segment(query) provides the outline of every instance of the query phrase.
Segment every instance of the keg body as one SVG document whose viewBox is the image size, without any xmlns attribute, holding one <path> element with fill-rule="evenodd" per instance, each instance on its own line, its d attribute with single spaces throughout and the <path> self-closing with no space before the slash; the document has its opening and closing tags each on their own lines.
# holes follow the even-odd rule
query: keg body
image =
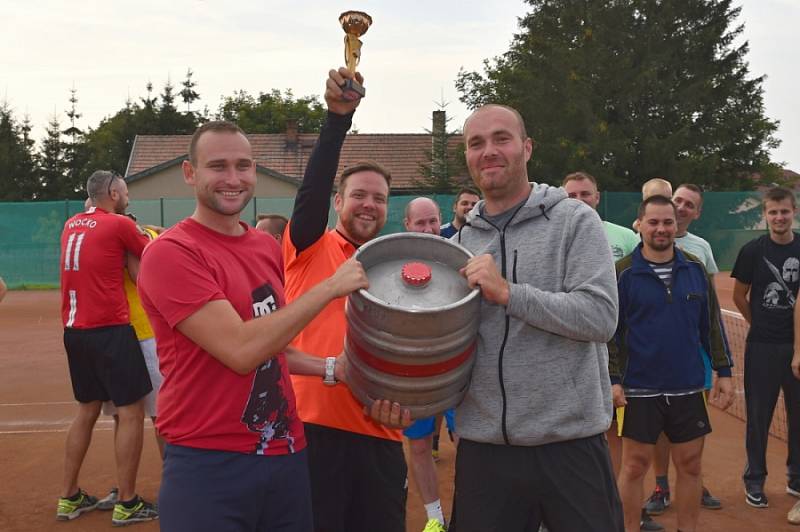
<svg viewBox="0 0 800 532">
<path fill-rule="evenodd" d="M 459 271 L 473 254 L 459 245 L 437 236 L 420 233 L 399 233 L 378 238 L 361 247 L 355 257 L 363 264 L 370 282 L 370 289 L 356 291 L 348 297 L 346 308 L 347 328 L 345 348 L 348 358 L 347 377 L 352 393 L 365 405 L 376 399 L 388 399 L 410 409 L 414 418 L 433 416 L 460 403 L 467 389 L 474 360 L 479 316 L 480 295 L 478 289 L 471 289 Z"/>
</svg>

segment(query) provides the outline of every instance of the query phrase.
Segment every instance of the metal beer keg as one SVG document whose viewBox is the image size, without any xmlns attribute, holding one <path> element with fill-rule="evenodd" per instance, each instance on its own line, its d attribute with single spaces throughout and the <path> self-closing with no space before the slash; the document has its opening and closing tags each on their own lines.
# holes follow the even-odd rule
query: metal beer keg
<svg viewBox="0 0 800 532">
<path fill-rule="evenodd" d="M 347 378 L 352 393 L 364 404 L 370 404 L 376 399 L 389 399 L 409 408 L 413 418 L 429 417 L 459 404 L 465 395 L 474 361 L 480 304 L 479 290 L 470 288 L 459 271 L 473 255 L 460 245 L 434 235 L 410 232 L 387 235 L 371 241 L 360 248 L 354 257 L 363 264 L 371 286 L 353 293 L 348 298 L 346 306 L 347 331 L 344 347 L 348 357 Z"/>
</svg>

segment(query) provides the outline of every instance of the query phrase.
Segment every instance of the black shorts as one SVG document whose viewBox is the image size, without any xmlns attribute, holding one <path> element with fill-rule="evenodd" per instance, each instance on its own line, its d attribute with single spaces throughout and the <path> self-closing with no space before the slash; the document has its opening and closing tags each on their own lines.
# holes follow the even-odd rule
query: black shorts
<svg viewBox="0 0 800 532">
<path fill-rule="evenodd" d="M 620 502 L 604 434 L 589 437 L 529 447 L 480 443 L 462 438 L 457 449 L 454 510 L 458 523 L 458 532 L 516 531 L 537 532 L 541 524 L 554 531 L 620 532 L 624 530 L 622 507 Z"/>
<path fill-rule="evenodd" d="M 655 444 L 659 436 L 663 431 L 671 443 L 684 443 L 706 435 L 712 432 L 703 391 L 687 395 L 646 397 L 627 397 L 627 404 L 624 410 L 624 418 L 622 424 L 622 436 L 645 444 Z"/>
<path fill-rule="evenodd" d="M 308 445 L 314 527 L 315 531 L 334 532 L 405 532 L 405 514 L 407 494 L 407 470 L 401 442 L 378 438 L 318 425 L 306 423 L 304 427 Z"/>
<path fill-rule="evenodd" d="M 86 329 L 64 328 L 64 344 L 67 354 L 74 396 L 77 401 L 84 403 L 95 401 L 112 401 L 117 407 L 133 404 L 151 391 L 152 386 L 144 358 L 133 328 L 130 324 Z"/>
</svg>

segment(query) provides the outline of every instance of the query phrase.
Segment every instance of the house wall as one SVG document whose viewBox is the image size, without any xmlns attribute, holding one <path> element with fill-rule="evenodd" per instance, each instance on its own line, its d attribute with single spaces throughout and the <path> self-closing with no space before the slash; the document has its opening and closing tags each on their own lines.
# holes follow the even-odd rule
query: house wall
<svg viewBox="0 0 800 532">
<path fill-rule="evenodd" d="M 140 200 L 149 200 L 162 198 L 194 198 L 193 189 L 184 183 L 182 170 L 180 165 L 175 165 L 158 172 L 128 183 L 129 192 L 131 199 Z M 255 197 L 292 197 L 296 195 L 297 189 L 294 185 L 259 172 L 255 193 Z"/>
</svg>

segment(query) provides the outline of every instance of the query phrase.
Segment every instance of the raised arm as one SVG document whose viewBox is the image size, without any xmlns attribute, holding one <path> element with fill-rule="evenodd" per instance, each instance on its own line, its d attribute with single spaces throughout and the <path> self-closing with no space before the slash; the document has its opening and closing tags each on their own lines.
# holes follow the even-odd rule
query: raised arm
<svg viewBox="0 0 800 532">
<path fill-rule="evenodd" d="M 351 99 L 355 93 L 350 92 L 344 93 L 340 87 L 345 78 L 354 78 L 354 75 L 342 67 L 339 71 L 331 70 L 326 85 L 325 97 L 328 107 L 327 117 L 307 164 L 303 180 L 296 197 L 289 230 L 289 237 L 298 253 L 308 248 L 324 234 L 327 226 L 330 201 L 339 161 L 341 149 L 347 132 L 351 126 L 353 113 L 360 102 L 360 98 Z M 357 73 L 355 77 L 362 84 L 364 79 Z"/>
</svg>

